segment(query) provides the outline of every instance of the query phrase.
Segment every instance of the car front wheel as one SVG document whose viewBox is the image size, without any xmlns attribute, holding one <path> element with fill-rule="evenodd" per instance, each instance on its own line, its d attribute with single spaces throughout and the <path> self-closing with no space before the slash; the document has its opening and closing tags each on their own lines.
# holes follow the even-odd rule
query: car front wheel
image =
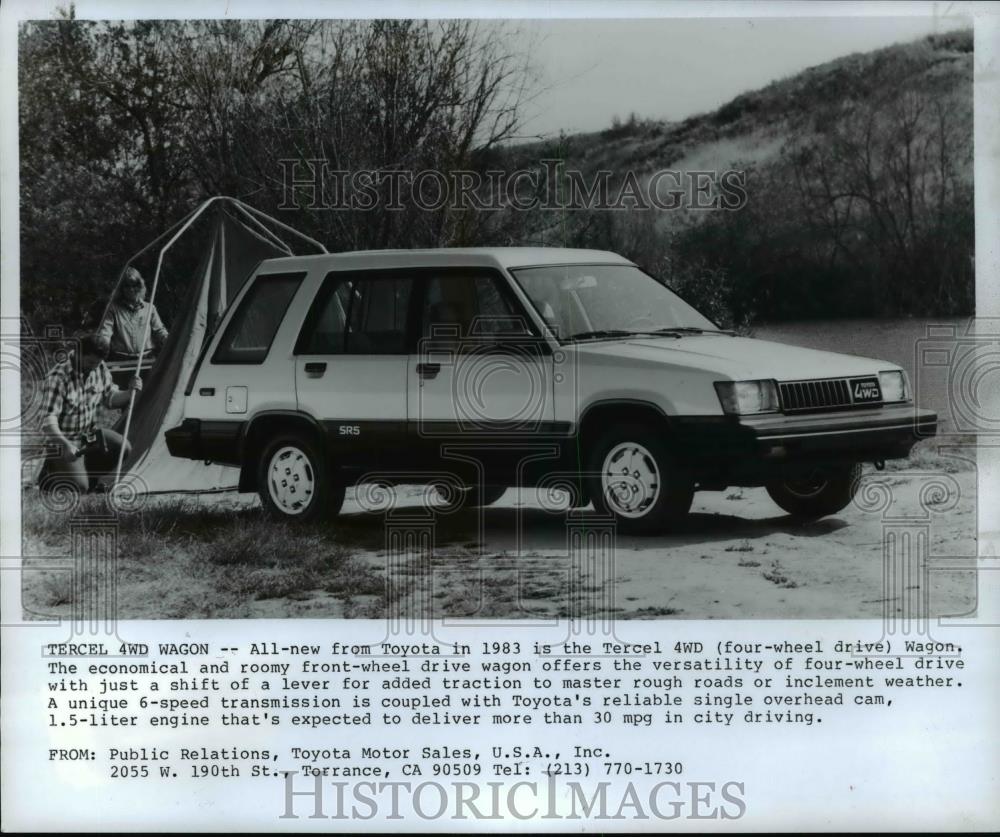
<svg viewBox="0 0 1000 837">
<path fill-rule="evenodd" d="M 860 464 L 854 463 L 846 465 L 819 468 L 792 479 L 776 480 L 766 484 L 767 492 L 776 504 L 794 517 L 806 520 L 811 520 L 839 512 L 851 503 L 858 490 L 862 470 Z"/>
<path fill-rule="evenodd" d="M 265 510 L 275 519 L 298 522 L 308 522 L 337 515 L 343 503 L 346 487 L 331 478 L 330 470 L 315 443 L 305 435 L 289 434 L 274 438 L 265 448 L 259 462 L 258 480 L 259 492 Z"/>
<path fill-rule="evenodd" d="M 663 531 L 678 523 L 689 511 L 693 497 L 693 482 L 689 474 L 678 466 L 660 430 L 640 424 L 625 424 L 606 432 L 592 448 L 588 466 L 589 495 L 597 511 L 614 516 L 620 530 L 626 533 L 645 534 Z"/>
</svg>

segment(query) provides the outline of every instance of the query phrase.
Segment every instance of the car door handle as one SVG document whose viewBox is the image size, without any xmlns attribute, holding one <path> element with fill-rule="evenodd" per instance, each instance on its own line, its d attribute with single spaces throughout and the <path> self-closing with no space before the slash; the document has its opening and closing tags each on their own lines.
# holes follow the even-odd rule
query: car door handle
<svg viewBox="0 0 1000 837">
<path fill-rule="evenodd" d="M 304 370 L 307 376 L 315 378 L 322 377 L 326 370 L 327 366 L 327 362 L 307 362 L 304 366 Z"/>
<path fill-rule="evenodd" d="M 442 365 L 438 363 L 418 363 L 416 367 L 416 371 L 421 378 L 427 379 L 431 379 L 436 377 L 440 371 Z"/>
</svg>

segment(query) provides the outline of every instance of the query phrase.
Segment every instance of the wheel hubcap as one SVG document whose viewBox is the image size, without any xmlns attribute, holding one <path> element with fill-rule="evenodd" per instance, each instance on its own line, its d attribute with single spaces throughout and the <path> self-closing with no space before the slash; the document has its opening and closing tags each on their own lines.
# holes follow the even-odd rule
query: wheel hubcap
<svg viewBox="0 0 1000 837">
<path fill-rule="evenodd" d="M 604 461 L 601 478 L 604 497 L 613 511 L 625 517 L 636 518 L 643 517 L 656 502 L 660 491 L 660 474 L 653 455 L 642 445 L 632 442 L 623 442 L 611 448 Z"/>
<path fill-rule="evenodd" d="M 307 455 L 299 448 L 292 446 L 281 447 L 272 457 L 268 471 L 268 486 L 270 498 L 283 513 L 291 515 L 301 514 L 309 505 L 313 498 L 315 490 L 315 478 L 311 463 Z"/>
</svg>

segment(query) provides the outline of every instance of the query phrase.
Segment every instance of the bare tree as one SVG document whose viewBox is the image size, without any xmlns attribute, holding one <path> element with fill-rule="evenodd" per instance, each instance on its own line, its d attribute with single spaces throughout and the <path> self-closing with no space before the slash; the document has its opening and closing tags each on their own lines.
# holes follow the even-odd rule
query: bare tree
<svg viewBox="0 0 1000 837">
<path fill-rule="evenodd" d="M 863 105 L 848 103 L 839 107 L 828 132 L 797 141 L 790 155 L 797 195 L 804 215 L 833 260 L 842 259 L 854 267 L 877 265 L 875 291 L 888 310 L 906 309 L 904 295 L 947 299 L 951 292 L 947 275 L 952 269 L 963 269 L 955 252 L 968 242 L 964 234 L 959 235 L 956 223 L 971 211 L 971 192 L 958 173 L 971 170 L 971 128 L 964 115 L 972 110 L 962 106 L 952 93 L 912 88 L 899 90 Z"/>
<path fill-rule="evenodd" d="M 232 191 L 273 206 L 282 203 L 287 168 L 280 161 L 299 161 L 308 182 L 312 161 L 323 161 L 331 171 L 349 172 L 435 169 L 444 172 L 472 166 L 476 155 L 509 139 L 519 128 L 520 106 L 532 76 L 515 33 L 501 24 L 466 21 L 361 21 L 208 23 L 195 27 L 177 51 L 201 118 L 189 143 L 205 152 L 191 159 L 199 180 L 208 191 Z M 468 233 L 466 216 L 460 211 L 420 212 L 405 193 L 395 197 L 405 210 L 386 210 L 390 197 L 386 184 L 372 209 L 315 212 L 300 219 L 336 247 L 345 248 L 441 244 Z M 326 198 L 344 203 L 350 196 L 335 182 Z M 302 190 L 303 203 L 313 201 L 313 188 L 309 183 Z"/>
</svg>

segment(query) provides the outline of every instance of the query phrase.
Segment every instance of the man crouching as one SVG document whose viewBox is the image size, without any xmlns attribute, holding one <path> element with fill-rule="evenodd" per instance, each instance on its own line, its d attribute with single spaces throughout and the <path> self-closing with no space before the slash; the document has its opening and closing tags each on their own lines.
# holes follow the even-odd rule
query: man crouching
<svg viewBox="0 0 1000 837">
<path fill-rule="evenodd" d="M 45 461 L 39 481 L 43 491 L 68 482 L 82 492 L 89 491 L 93 479 L 114 469 L 123 445 L 127 457 L 130 447 L 121 435 L 107 428 L 97 428 L 97 412 L 100 405 L 117 410 L 128 405 L 131 391 L 140 392 L 143 384 L 139 377 L 132 377 L 127 390 L 122 391 L 114 383 L 105 362 L 110 349 L 108 339 L 91 333 L 81 339 L 77 350 L 71 353 L 68 359 L 54 366 L 47 375 L 42 430 L 55 443 L 56 449 Z"/>
</svg>

